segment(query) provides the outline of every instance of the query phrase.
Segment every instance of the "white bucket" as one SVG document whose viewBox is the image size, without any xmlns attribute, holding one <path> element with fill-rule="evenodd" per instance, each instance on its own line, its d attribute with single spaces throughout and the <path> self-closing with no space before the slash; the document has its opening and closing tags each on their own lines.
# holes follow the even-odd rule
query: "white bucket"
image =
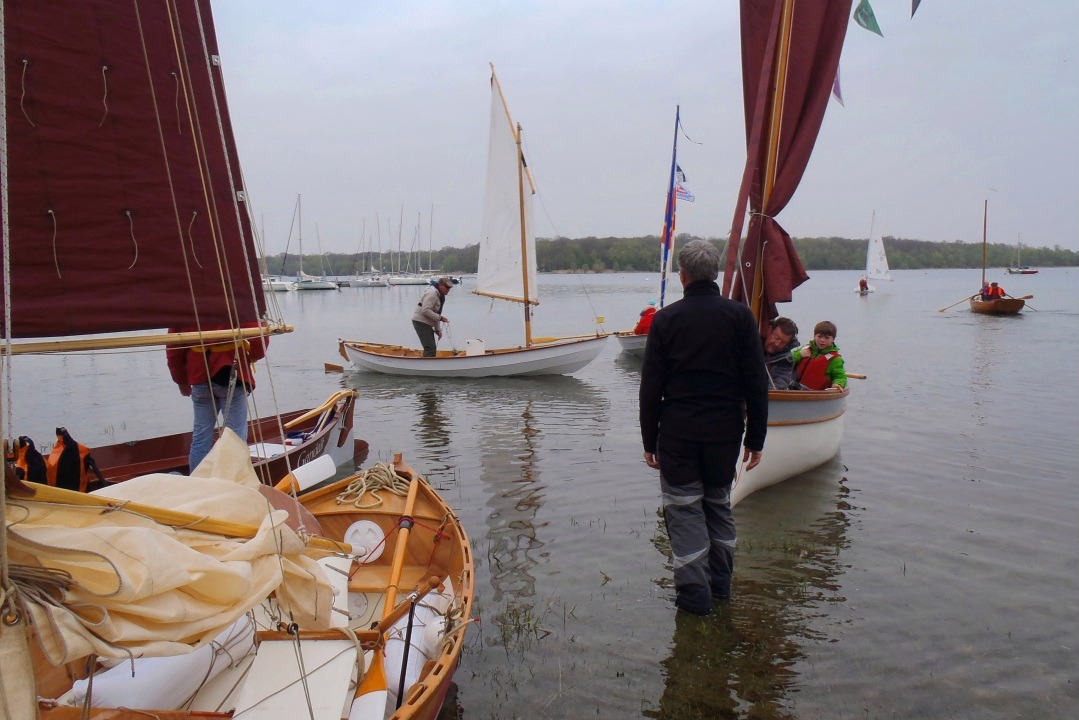
<svg viewBox="0 0 1079 720">
<path fill-rule="evenodd" d="M 479 339 L 466 340 L 465 356 L 479 356 L 485 354 L 485 345 L 483 340 Z"/>
</svg>

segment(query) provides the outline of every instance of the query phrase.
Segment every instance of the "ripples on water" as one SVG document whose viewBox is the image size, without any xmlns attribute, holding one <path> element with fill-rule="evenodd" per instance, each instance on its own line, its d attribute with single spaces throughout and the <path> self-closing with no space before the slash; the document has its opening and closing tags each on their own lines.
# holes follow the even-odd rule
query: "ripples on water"
<svg viewBox="0 0 1079 720">
<path fill-rule="evenodd" d="M 656 474 L 642 464 L 636 400 L 640 361 L 620 355 L 613 340 L 596 361 L 572 377 L 435 381 L 353 373 L 325 375 L 323 362 L 343 363 L 334 351 L 338 336 L 416 344 L 408 319 L 421 288 L 363 289 L 277 296 L 297 333 L 272 341 L 269 366 L 259 368 L 258 412 L 310 406 L 341 384 L 361 390 L 356 433 L 371 443 L 371 462 L 400 452 L 431 479 L 460 514 L 476 551 L 477 623 L 456 676 L 462 718 L 1010 718 L 1073 717 L 1077 712 L 1079 533 L 1077 526 L 1079 304 L 1075 268 L 1000 279 L 1012 294 L 1035 293 L 1034 310 L 1012 319 L 936 311 L 975 289 L 977 271 L 907 271 L 866 299 L 853 294 L 856 273 L 816 272 L 785 311 L 799 323 L 805 341 L 820 318 L 834 320 L 848 369 L 870 375 L 853 385 L 841 457 L 804 476 L 750 496 L 736 510 L 739 533 L 734 600 L 705 619 L 675 616 Z M 34 379 L 16 389 L 16 427 L 47 438 L 60 417 L 84 442 L 97 443 L 184 429 L 191 409 L 169 381 L 162 352 L 16 360 L 16 370 Z M 543 276 L 535 334 L 589 331 L 589 317 L 602 314 L 607 329 L 627 329 L 654 293 L 655 275 Z M 448 300 L 452 345 L 486 331 L 488 345 L 519 342 L 517 314 L 468 294 L 468 280 Z"/>
</svg>

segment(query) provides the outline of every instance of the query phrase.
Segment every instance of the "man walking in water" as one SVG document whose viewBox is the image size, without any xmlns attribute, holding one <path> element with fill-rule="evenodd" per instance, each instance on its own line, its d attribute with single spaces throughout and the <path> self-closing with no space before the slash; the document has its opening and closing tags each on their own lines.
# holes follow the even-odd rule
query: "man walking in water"
<svg viewBox="0 0 1079 720">
<path fill-rule="evenodd" d="M 746 306 L 723 297 L 716 282 L 721 261 L 720 251 L 708 241 L 695 240 L 684 245 L 678 255 L 679 276 L 684 288 L 684 298 L 656 312 L 646 345 L 639 397 L 641 428 L 646 465 L 659 469 L 664 517 L 671 543 L 677 608 L 693 614 L 708 615 L 714 599 L 730 598 L 736 533 L 729 496 L 742 443 L 747 471 L 760 463 L 767 427 L 767 378 L 757 322 Z"/>
</svg>

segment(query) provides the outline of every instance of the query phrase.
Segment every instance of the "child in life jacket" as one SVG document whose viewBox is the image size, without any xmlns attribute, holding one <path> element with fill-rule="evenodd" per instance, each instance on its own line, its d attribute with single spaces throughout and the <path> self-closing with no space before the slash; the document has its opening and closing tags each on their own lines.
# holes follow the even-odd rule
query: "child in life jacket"
<svg viewBox="0 0 1079 720">
<path fill-rule="evenodd" d="M 835 325 L 829 321 L 821 321 L 815 326 L 813 341 L 805 346 L 792 350 L 792 357 L 795 368 L 795 379 L 808 390 L 841 389 L 846 387 L 847 381 L 843 358 L 834 342 L 837 330 Z"/>
</svg>

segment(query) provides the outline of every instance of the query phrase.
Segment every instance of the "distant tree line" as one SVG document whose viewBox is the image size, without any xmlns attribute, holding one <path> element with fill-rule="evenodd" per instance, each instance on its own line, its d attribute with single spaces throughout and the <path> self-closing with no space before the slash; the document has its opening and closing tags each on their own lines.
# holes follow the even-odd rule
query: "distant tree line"
<svg viewBox="0 0 1079 720">
<path fill-rule="evenodd" d="M 658 269 L 660 248 L 658 235 L 627 238 L 604 237 L 537 239 L 537 264 L 539 272 L 649 272 Z M 890 267 L 896 269 L 980 268 L 982 264 L 982 245 L 962 242 L 932 242 L 885 236 L 884 241 Z M 807 270 L 855 270 L 865 267 L 867 240 L 833 237 L 793 238 L 794 246 Z M 430 253 L 403 255 L 400 263 L 387 252 L 381 254 L 381 271 L 386 272 L 399 269 L 414 271 L 432 269 L 449 273 L 476 273 L 478 264 L 478 244 L 462 248 L 448 247 Z M 380 266 L 378 253 L 358 254 L 327 253 L 322 256 L 306 255 L 303 266 L 307 273 L 345 276 Z M 1022 264 L 1037 267 L 1079 266 L 1079 252 L 1057 246 L 1051 248 L 1022 246 Z M 1015 246 L 994 243 L 987 246 L 987 266 L 1005 267 L 1016 263 Z M 266 258 L 270 274 L 295 275 L 299 269 L 298 257 L 280 254 Z M 677 238 L 677 247 L 697 237 L 682 233 Z M 725 250 L 726 240 L 708 239 Z"/>
</svg>

